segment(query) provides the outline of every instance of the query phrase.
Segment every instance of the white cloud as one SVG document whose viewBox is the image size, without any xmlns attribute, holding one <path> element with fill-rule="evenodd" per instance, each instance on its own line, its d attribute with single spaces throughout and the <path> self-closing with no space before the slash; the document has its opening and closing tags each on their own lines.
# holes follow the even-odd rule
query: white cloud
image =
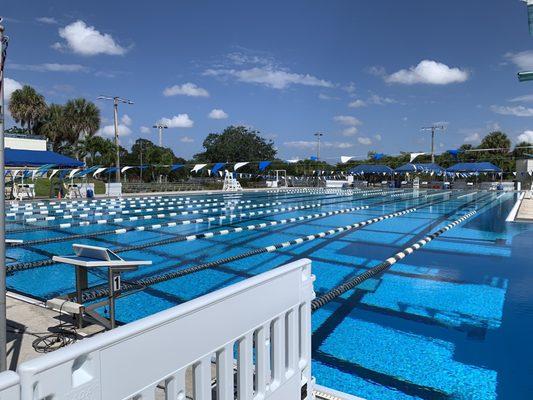
<svg viewBox="0 0 533 400">
<path fill-rule="evenodd" d="M 385 77 L 385 81 L 389 83 L 395 83 L 411 85 L 414 84 L 423 84 L 444 85 L 454 83 L 463 82 L 467 80 L 470 74 L 465 70 L 458 68 L 452 68 L 442 63 L 431 60 L 422 60 L 417 66 L 413 66 L 408 69 L 403 69 Z"/>
<path fill-rule="evenodd" d="M 384 67 L 382 66 L 372 66 L 368 68 L 367 68 L 366 72 L 372 75 L 377 76 L 382 76 L 386 75 L 386 71 Z"/>
<path fill-rule="evenodd" d="M 284 142 L 284 146 L 304 149 L 316 149 L 317 145 L 317 141 L 290 141 L 288 142 Z M 353 147 L 353 143 L 343 142 L 332 142 L 326 141 L 321 143 L 321 147 L 328 148 L 344 149 Z"/>
<path fill-rule="evenodd" d="M 179 114 L 176 116 L 171 117 L 173 118 L 162 118 L 157 122 L 169 127 L 170 128 L 190 128 L 194 126 L 194 121 L 190 119 L 189 115 L 185 113 L 186 114 Z"/>
<path fill-rule="evenodd" d="M 350 126 L 356 126 L 361 125 L 361 121 L 356 118 L 352 116 L 341 115 L 337 115 L 332 119 L 336 122 L 343 125 Z"/>
<path fill-rule="evenodd" d="M 348 93 L 352 94 L 356 91 L 356 87 L 354 83 L 352 82 L 349 83 L 349 84 L 343 87 L 343 90 L 347 92 Z"/>
<path fill-rule="evenodd" d="M 376 105 L 382 105 L 393 104 L 397 103 L 397 101 L 391 98 L 387 97 L 382 97 L 378 95 L 374 94 L 368 99 L 368 103 Z"/>
<path fill-rule="evenodd" d="M 115 132 L 114 129 L 114 125 L 107 125 L 103 127 L 97 132 L 98 135 L 108 137 L 114 137 Z M 129 136 L 132 132 L 130 128 L 126 125 L 122 124 L 119 124 L 118 127 L 119 138 L 122 137 Z"/>
<path fill-rule="evenodd" d="M 151 129 L 149 127 L 145 126 L 141 126 L 140 128 L 140 132 L 146 134 L 150 133 L 151 131 Z"/>
<path fill-rule="evenodd" d="M 23 85 L 19 82 L 13 79 L 7 78 L 7 76 L 4 80 L 4 87 L 5 91 L 4 95 L 5 95 L 6 102 L 9 102 L 10 98 L 12 94 L 15 90 L 22 89 Z"/>
<path fill-rule="evenodd" d="M 353 126 L 350 126 L 343 130 L 342 133 L 345 136 L 353 136 L 357 134 L 358 132 L 358 131 L 357 127 Z"/>
<path fill-rule="evenodd" d="M 323 93 L 321 93 L 318 95 L 319 99 L 324 100 L 338 100 L 339 98 L 335 96 L 328 95 Z"/>
<path fill-rule="evenodd" d="M 477 142 L 479 141 L 481 137 L 479 133 L 478 132 L 474 132 L 469 134 L 465 137 L 464 142 L 471 143 Z"/>
<path fill-rule="evenodd" d="M 131 117 L 128 116 L 130 115 L 125 114 L 121 117 L 121 121 L 124 125 L 129 126 L 131 126 L 132 121 Z"/>
<path fill-rule="evenodd" d="M 348 107 L 355 108 L 366 107 L 364 106 L 371 105 L 384 105 L 397 103 L 397 101 L 391 98 L 387 97 L 382 97 L 378 95 L 374 94 L 373 94 L 366 100 L 358 99 L 353 101 L 348 104 Z"/>
<path fill-rule="evenodd" d="M 522 52 L 514 53 L 510 52 L 504 55 L 505 57 L 515 64 L 518 68 L 525 70 L 533 69 L 533 50 L 527 50 Z"/>
<path fill-rule="evenodd" d="M 212 109 L 208 115 L 208 118 L 213 119 L 224 119 L 228 118 L 228 114 L 221 109 Z"/>
<path fill-rule="evenodd" d="M 50 25 L 58 24 L 58 22 L 55 18 L 51 17 L 43 17 L 45 16 L 36 18 L 36 21 L 46 24 L 52 24 Z"/>
<path fill-rule="evenodd" d="M 193 97 L 209 97 L 209 92 L 205 89 L 198 87 L 195 83 L 188 82 L 181 85 L 174 85 L 170 87 L 165 88 L 163 92 L 164 96 L 170 96 L 181 95 Z"/>
<path fill-rule="evenodd" d="M 194 139 L 188 136 L 184 136 L 179 139 L 181 141 L 179 142 L 186 143 L 193 143 L 194 141 Z"/>
<path fill-rule="evenodd" d="M 92 56 L 100 54 L 115 55 L 124 55 L 128 50 L 118 44 L 110 34 L 102 34 L 92 26 L 88 26 L 84 21 L 79 20 L 59 29 L 59 36 L 66 41 L 63 43 L 56 42 L 52 47 L 59 50 L 67 49 L 84 56 Z"/>
<path fill-rule="evenodd" d="M 292 85 L 299 85 L 323 87 L 333 87 L 332 83 L 326 80 L 320 79 L 309 74 L 301 74 L 289 72 L 281 69 L 277 69 L 273 66 L 269 65 L 264 67 L 256 67 L 248 69 L 239 70 L 233 69 L 208 69 L 203 74 L 209 76 L 232 77 L 241 82 L 259 84 L 276 89 L 284 89 Z"/>
<path fill-rule="evenodd" d="M 527 142 L 531 144 L 533 144 L 533 130 L 527 130 L 525 131 L 517 137 L 517 141 L 520 142 Z"/>
<path fill-rule="evenodd" d="M 363 107 L 367 105 L 366 102 L 360 99 L 358 99 L 353 101 L 348 104 L 348 107 L 353 108 L 358 108 Z"/>
<path fill-rule="evenodd" d="M 492 111 L 498 114 L 505 115 L 510 115 L 520 117 L 533 117 L 533 108 L 527 108 L 523 106 L 498 106 L 494 105 L 490 107 Z"/>
<path fill-rule="evenodd" d="M 372 144 L 372 140 L 370 138 L 366 137 L 359 137 L 358 140 L 359 143 L 365 145 L 370 145 Z"/>
<path fill-rule="evenodd" d="M 513 98 L 508 100 L 510 102 L 533 102 L 533 95 L 523 95 L 525 96 L 521 96 Z"/>
<path fill-rule="evenodd" d="M 382 138 L 381 134 L 378 134 L 374 135 L 374 137 L 377 141 L 381 141 L 382 139 Z"/>
<path fill-rule="evenodd" d="M 82 65 L 78 64 L 66 64 L 54 63 L 32 64 L 18 64 L 10 64 L 10 68 L 16 70 L 21 70 L 39 72 L 87 72 L 88 68 Z"/>
</svg>

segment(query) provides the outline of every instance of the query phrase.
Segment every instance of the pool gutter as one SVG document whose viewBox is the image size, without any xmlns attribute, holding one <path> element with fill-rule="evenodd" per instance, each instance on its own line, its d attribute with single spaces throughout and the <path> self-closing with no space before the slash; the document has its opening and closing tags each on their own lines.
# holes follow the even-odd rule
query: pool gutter
<svg viewBox="0 0 533 400">
<path fill-rule="evenodd" d="M 515 222 L 516 216 L 520 207 L 521 203 L 525 196 L 525 192 L 523 192 L 519 194 L 518 198 L 506 219 L 506 222 Z"/>
</svg>

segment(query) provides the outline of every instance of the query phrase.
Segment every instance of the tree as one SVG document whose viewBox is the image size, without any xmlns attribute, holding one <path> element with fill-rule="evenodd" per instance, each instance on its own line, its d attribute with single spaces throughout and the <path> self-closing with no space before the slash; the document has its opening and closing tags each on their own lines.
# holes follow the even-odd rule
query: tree
<svg viewBox="0 0 533 400">
<path fill-rule="evenodd" d="M 40 94 L 33 88 L 25 84 L 22 89 L 18 89 L 13 92 L 10 99 L 9 110 L 14 120 L 22 125 L 22 127 L 27 127 L 30 133 L 34 133 L 34 126 L 45 117 L 48 111 L 44 96 Z"/>
<path fill-rule="evenodd" d="M 525 158 L 527 154 L 533 154 L 533 143 L 523 141 L 515 145 L 513 152 L 513 156 L 516 158 Z"/>
<path fill-rule="evenodd" d="M 35 127 L 37 132 L 45 136 L 52 144 L 54 151 L 60 151 L 65 143 L 65 139 L 67 127 L 64 111 L 64 106 L 56 104 L 52 104 L 48 107 L 47 112 L 42 121 Z"/>
<path fill-rule="evenodd" d="M 511 142 L 505 133 L 498 131 L 494 131 L 485 136 L 478 147 L 480 149 L 499 149 L 501 150 L 490 151 L 491 154 L 503 154 L 508 153 L 511 146 Z"/>
<path fill-rule="evenodd" d="M 242 126 L 229 126 L 220 134 L 214 133 L 210 133 L 203 142 L 204 152 L 195 155 L 194 157 L 197 161 L 210 163 L 219 162 L 234 162 L 249 161 L 272 160 L 276 157 L 276 150 L 272 141 L 268 141 L 260 136 L 258 131 Z"/>
<path fill-rule="evenodd" d="M 100 126 L 100 111 L 95 104 L 83 98 L 76 98 L 78 99 L 69 100 L 64 107 L 64 115 L 68 125 L 68 129 L 66 131 L 66 138 L 70 143 L 75 144 L 92 137 L 98 130 Z M 78 159 L 80 153 L 76 149 L 75 153 Z"/>
</svg>

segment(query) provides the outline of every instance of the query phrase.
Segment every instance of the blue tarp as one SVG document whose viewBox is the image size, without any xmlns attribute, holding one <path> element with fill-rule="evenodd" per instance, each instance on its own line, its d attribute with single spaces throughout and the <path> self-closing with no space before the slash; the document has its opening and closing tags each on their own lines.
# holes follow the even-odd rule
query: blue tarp
<svg viewBox="0 0 533 400">
<path fill-rule="evenodd" d="M 364 164 L 355 167 L 350 170 L 349 173 L 354 174 L 392 174 L 394 171 L 389 167 L 385 165 L 380 165 Z"/>
<path fill-rule="evenodd" d="M 17 149 L 5 148 L 5 165 L 12 167 L 37 167 L 49 164 L 55 164 L 58 168 L 73 167 L 80 167 L 84 165 L 84 163 L 63 155 L 50 151 L 20 150 Z"/>
<path fill-rule="evenodd" d="M 437 173 L 441 173 L 445 171 L 442 167 L 434 163 L 407 163 L 395 169 L 395 172 L 403 173 L 408 172 L 430 173 L 432 172 Z"/>
<path fill-rule="evenodd" d="M 479 162 L 475 163 L 459 163 L 450 167 L 445 171 L 450 172 L 489 172 L 498 173 L 503 171 L 500 168 L 489 162 Z"/>
<path fill-rule="evenodd" d="M 264 171 L 271 163 L 271 161 L 262 161 L 260 162 L 259 163 L 259 169 L 260 171 Z"/>
</svg>

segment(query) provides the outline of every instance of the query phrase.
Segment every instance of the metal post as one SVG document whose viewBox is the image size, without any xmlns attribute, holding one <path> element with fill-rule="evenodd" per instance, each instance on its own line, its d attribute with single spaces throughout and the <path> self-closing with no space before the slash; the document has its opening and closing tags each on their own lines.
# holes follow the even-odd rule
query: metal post
<svg viewBox="0 0 533 400">
<path fill-rule="evenodd" d="M 425 127 L 421 128 L 422 131 L 430 131 L 431 133 L 431 162 L 435 164 L 435 157 L 434 142 L 436 130 L 441 130 L 443 131 L 447 128 L 443 125 L 431 125 L 433 126 Z"/>
<path fill-rule="evenodd" d="M 319 161 L 320 157 L 320 139 L 323 134 L 321 133 L 317 133 L 313 134 L 317 137 L 317 161 Z"/>
<path fill-rule="evenodd" d="M 116 155 L 116 182 L 120 184 L 120 153 L 118 123 L 118 103 L 135 104 L 130 100 L 125 99 L 115 96 L 116 97 L 104 96 L 98 96 L 97 99 L 100 100 L 113 100 L 114 108 L 114 131 L 115 135 Z"/>
<path fill-rule="evenodd" d="M 7 342 L 6 338 L 7 332 L 6 309 L 6 265 L 5 242 L 5 199 L 4 158 L 4 61 L 5 63 L 4 54 L 5 48 L 4 27 L 0 24 L 0 103 L 0 191 L 1 195 L 0 206 L 0 293 L 0 371 L 5 371 L 7 368 L 7 355 L 6 348 Z"/>
<path fill-rule="evenodd" d="M 163 147 L 162 144 L 162 137 L 163 129 L 168 129 L 168 126 L 161 124 L 163 123 L 158 123 L 155 125 L 153 125 L 153 128 L 157 128 L 158 129 L 159 141 L 159 147 Z"/>
<path fill-rule="evenodd" d="M 142 154 L 143 149 L 142 142 L 143 141 L 139 142 L 140 150 L 140 180 L 142 184 L 143 163 L 143 152 Z"/>
<path fill-rule="evenodd" d="M 109 313 L 110 329 L 114 329 L 115 327 L 115 299 L 114 282 L 114 278 L 115 274 L 112 267 L 108 267 L 109 293 L 108 301 L 109 307 Z"/>
<path fill-rule="evenodd" d="M 432 127 L 431 146 L 431 162 L 434 163 L 435 163 L 434 147 L 435 129 L 436 128 Z"/>
<path fill-rule="evenodd" d="M 114 125 L 115 135 L 116 157 L 116 182 L 120 182 L 120 150 L 118 134 L 118 99 L 114 97 Z"/>
</svg>

